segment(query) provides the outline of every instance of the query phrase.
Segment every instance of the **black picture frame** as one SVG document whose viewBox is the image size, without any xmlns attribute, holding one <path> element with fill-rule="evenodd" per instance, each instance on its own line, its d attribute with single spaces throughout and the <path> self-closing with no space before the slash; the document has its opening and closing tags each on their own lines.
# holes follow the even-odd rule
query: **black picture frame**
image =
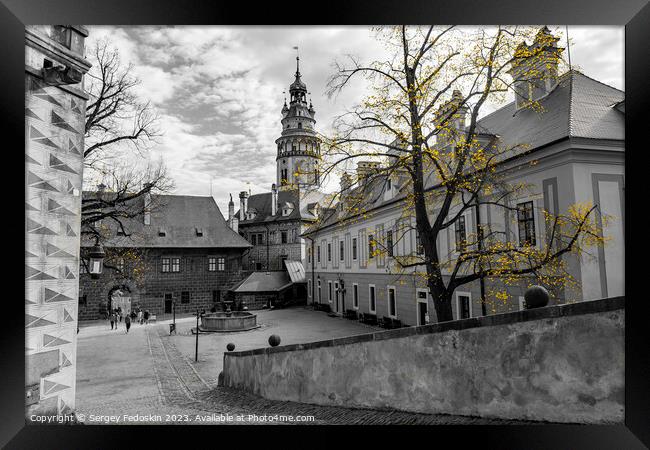
<svg viewBox="0 0 650 450">
<path fill-rule="evenodd" d="M 10 175 L 25 160 L 17 151 L 24 143 L 24 24 L 184 24 L 267 24 L 274 15 L 279 24 L 317 24 L 454 23 L 471 25 L 505 23 L 593 25 L 625 25 L 626 157 L 627 186 L 625 203 L 628 214 L 647 209 L 642 172 L 635 176 L 633 170 L 643 171 L 642 160 L 650 150 L 644 135 L 649 95 L 650 7 L 645 0 L 548 0 L 544 1 L 524 0 L 429 2 L 413 0 L 390 1 L 267 3 L 161 0 L 0 0 L 0 45 L 3 65 L 0 69 L 1 116 L 7 128 L 3 135 L 5 166 L 5 217 L 24 210 L 20 192 Z M 434 429 L 414 427 L 366 427 L 363 431 L 344 427 L 304 427 L 298 428 L 266 427 L 254 433 L 238 428 L 139 426 L 26 426 L 24 416 L 24 327 L 20 319 L 24 313 L 24 304 L 18 292 L 22 286 L 12 284 L 23 277 L 13 274 L 21 264 L 6 257 L 12 271 L 5 273 L 1 336 L 3 365 L 1 389 L 0 445 L 10 448 L 100 448 L 151 446 L 154 439 L 173 446 L 236 445 L 233 436 L 246 437 L 247 445 L 254 439 L 277 439 L 284 443 L 297 442 L 305 446 L 320 443 L 336 447 L 352 437 L 382 440 L 387 431 L 402 445 L 465 445 L 485 449 L 634 449 L 650 447 L 650 360 L 647 298 L 634 290 L 644 278 L 637 270 L 645 270 L 643 258 L 634 259 L 643 249 L 626 252 L 626 361 L 625 426 L 540 425 L 528 426 L 441 426 Z M 644 220 L 626 220 L 625 239 L 642 239 L 646 232 L 632 233 L 631 227 Z M 20 241 L 11 237 L 21 220 L 6 220 L 11 225 L 4 241 Z M 18 242 L 10 255 L 24 254 Z M 420 444 L 410 435 L 414 432 L 422 434 Z M 305 439 L 295 438 L 298 431 L 305 433 Z M 277 434 L 288 430 L 292 435 L 283 437 Z"/>
</svg>

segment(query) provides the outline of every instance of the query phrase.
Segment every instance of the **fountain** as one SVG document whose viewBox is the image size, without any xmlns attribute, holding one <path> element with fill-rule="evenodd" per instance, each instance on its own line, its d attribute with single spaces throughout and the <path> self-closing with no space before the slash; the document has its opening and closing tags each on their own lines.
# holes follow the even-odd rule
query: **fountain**
<svg viewBox="0 0 650 450">
<path fill-rule="evenodd" d="M 232 311 L 231 308 L 233 301 L 223 301 L 225 311 L 204 314 L 201 318 L 201 325 L 198 329 L 202 332 L 222 332 L 245 331 L 251 330 L 260 327 L 257 324 L 257 315 L 246 311 Z"/>
</svg>

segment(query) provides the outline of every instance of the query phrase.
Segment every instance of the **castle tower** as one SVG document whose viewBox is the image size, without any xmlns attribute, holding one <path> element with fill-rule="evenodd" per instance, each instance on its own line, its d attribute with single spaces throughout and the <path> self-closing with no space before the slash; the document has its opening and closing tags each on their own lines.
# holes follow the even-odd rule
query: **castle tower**
<svg viewBox="0 0 650 450">
<path fill-rule="evenodd" d="M 307 89 L 305 84 L 301 79 L 299 68 L 299 57 L 296 57 L 297 65 L 295 80 L 290 86 L 290 102 L 287 106 L 286 99 L 282 110 L 282 134 L 276 141 L 277 147 L 277 184 L 281 190 L 300 188 L 315 187 L 319 185 L 319 176 L 317 164 L 320 153 L 320 140 L 315 133 L 315 111 L 311 103 L 307 104 Z"/>
</svg>

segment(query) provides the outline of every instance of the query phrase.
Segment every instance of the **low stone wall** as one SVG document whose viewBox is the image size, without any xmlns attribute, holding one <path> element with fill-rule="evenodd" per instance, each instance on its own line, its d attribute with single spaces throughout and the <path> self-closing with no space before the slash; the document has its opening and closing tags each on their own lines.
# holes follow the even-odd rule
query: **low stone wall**
<svg viewBox="0 0 650 450">
<path fill-rule="evenodd" d="M 387 408 L 405 411 L 561 422 L 598 423 L 622 423 L 624 418 L 624 297 L 605 299 L 367 334 L 319 342 L 224 353 L 224 385 L 245 390 L 269 399 L 364 408 Z"/>
</svg>

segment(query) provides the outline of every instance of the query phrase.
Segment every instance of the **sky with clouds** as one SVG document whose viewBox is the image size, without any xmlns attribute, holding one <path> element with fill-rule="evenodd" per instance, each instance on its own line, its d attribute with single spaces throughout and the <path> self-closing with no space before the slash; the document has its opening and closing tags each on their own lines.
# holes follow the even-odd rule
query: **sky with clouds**
<svg viewBox="0 0 650 450">
<path fill-rule="evenodd" d="M 163 135 L 149 152 L 152 160 L 163 159 L 176 186 L 175 194 L 209 195 L 211 183 L 213 195 L 223 213 L 227 214 L 228 193 L 232 193 L 237 203 L 238 192 L 250 189 L 253 193 L 268 192 L 275 179 L 276 139 L 281 133 L 280 121 L 284 95 L 294 78 L 296 51 L 292 48 L 299 45 L 302 79 L 307 85 L 315 108 L 318 131 L 327 133 L 334 117 L 354 105 L 363 97 L 365 89 L 360 82 L 352 85 L 336 98 L 329 99 L 325 94 L 327 78 L 334 72 L 332 63 L 350 53 L 365 61 L 377 59 L 385 50 L 368 27 L 269 27 L 181 26 L 177 27 L 141 26 L 90 26 L 87 48 L 91 48 L 96 40 L 107 37 L 119 51 L 123 62 L 133 64 L 135 74 L 141 81 L 138 90 L 142 98 L 151 102 L 158 112 Z M 620 89 L 624 89 L 624 29 L 620 27 L 569 26 L 572 64 L 589 76 Z M 552 30 L 564 31 L 564 26 Z"/>
</svg>

